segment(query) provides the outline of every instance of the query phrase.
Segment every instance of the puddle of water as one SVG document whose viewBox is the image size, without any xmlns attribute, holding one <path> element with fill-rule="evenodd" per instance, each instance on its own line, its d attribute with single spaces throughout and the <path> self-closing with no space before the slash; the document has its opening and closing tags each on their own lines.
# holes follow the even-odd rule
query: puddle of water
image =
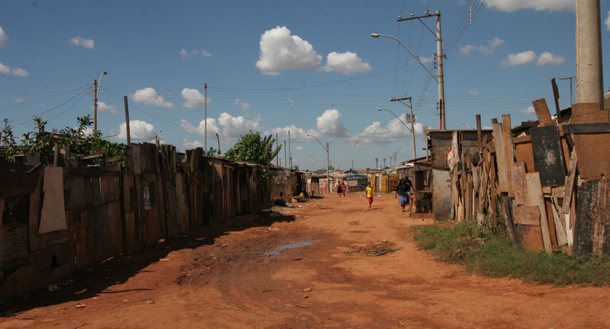
<svg viewBox="0 0 610 329">
<path fill-rule="evenodd" d="M 284 250 L 297 248 L 306 246 L 313 245 L 313 242 L 305 241 L 302 242 L 294 243 L 281 246 L 276 248 L 278 250 Z M 280 255 L 280 251 L 272 251 L 264 254 L 264 255 L 269 256 L 276 255 Z"/>
<path fill-rule="evenodd" d="M 314 242 L 303 241 L 305 242 L 300 242 L 286 245 L 278 247 L 276 248 L 279 250 L 292 249 L 306 246 L 314 244 L 312 243 Z"/>
</svg>

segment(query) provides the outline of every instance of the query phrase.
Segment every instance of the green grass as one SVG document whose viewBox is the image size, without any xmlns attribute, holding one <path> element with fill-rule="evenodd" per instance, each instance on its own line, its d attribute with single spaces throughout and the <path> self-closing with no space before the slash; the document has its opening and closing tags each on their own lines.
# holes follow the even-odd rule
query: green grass
<svg viewBox="0 0 610 329">
<path fill-rule="evenodd" d="M 576 285 L 583 286 L 605 286 L 610 284 L 610 257 L 572 257 L 568 255 L 558 253 L 551 255 L 542 252 L 530 252 L 515 244 L 502 233 L 486 227 L 478 227 L 473 221 L 466 221 L 453 226 L 426 225 L 412 228 L 418 247 L 432 253 L 439 261 L 464 265 L 470 272 L 491 277 L 508 277 L 520 279 L 526 282 L 538 284 L 548 284 L 556 286 Z"/>
</svg>

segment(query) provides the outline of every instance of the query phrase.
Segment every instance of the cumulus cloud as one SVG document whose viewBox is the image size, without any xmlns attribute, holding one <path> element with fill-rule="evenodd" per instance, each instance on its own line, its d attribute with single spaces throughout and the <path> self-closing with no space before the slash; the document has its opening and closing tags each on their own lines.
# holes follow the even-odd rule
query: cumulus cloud
<svg viewBox="0 0 610 329">
<path fill-rule="evenodd" d="M 348 130 L 344 127 L 342 119 L 342 114 L 338 110 L 334 109 L 328 109 L 321 116 L 317 118 L 317 128 L 320 133 L 326 136 L 331 137 L 344 137 L 348 135 Z"/>
<path fill-rule="evenodd" d="M 313 129 L 307 130 L 293 125 L 285 127 L 278 127 L 270 129 L 264 132 L 265 135 L 271 135 L 275 137 L 277 133 L 279 139 L 288 140 L 288 132 L 290 132 L 291 140 L 297 143 L 316 143 L 315 139 L 307 136 L 308 135 L 315 136 L 318 138 L 322 137 L 319 132 Z"/>
<path fill-rule="evenodd" d="M 519 111 L 520 113 L 529 114 L 535 114 L 535 110 L 533 106 L 531 106 L 525 109 L 523 109 Z"/>
<path fill-rule="evenodd" d="M 1 26 L 0 28 L 0 47 L 4 47 L 8 45 L 8 36 L 7 36 Z"/>
<path fill-rule="evenodd" d="M 295 149 L 295 151 L 302 151 L 303 149 L 303 147 L 301 146 L 297 146 Z"/>
<path fill-rule="evenodd" d="M 239 98 L 237 98 L 234 102 L 234 104 L 240 106 L 243 111 L 247 110 L 247 109 L 251 108 L 251 105 L 249 103 L 245 102 L 241 102 Z"/>
<path fill-rule="evenodd" d="M 264 74 L 269 75 L 279 75 L 281 70 L 292 70 L 307 69 L 318 70 L 323 56 L 318 55 L 311 44 L 298 36 L 292 36 L 290 30 L 284 26 L 278 27 L 264 32 L 261 37 L 260 42 L 260 50 L 259 59 L 256 63 L 256 67 Z"/>
<path fill-rule="evenodd" d="M 552 66 L 562 64 L 567 60 L 563 56 L 555 55 L 548 52 L 544 52 L 539 56 L 530 50 L 531 51 L 527 51 L 515 54 L 509 54 L 501 63 L 501 67 L 507 67 L 523 65 L 528 64 L 534 62 L 539 66 Z"/>
<path fill-rule="evenodd" d="M 513 12 L 522 9 L 532 9 L 540 11 L 546 10 L 551 11 L 575 10 L 575 0 L 487 0 L 486 3 L 487 8 L 491 8 L 506 12 Z"/>
<path fill-rule="evenodd" d="M 186 100 L 183 104 L 184 107 L 189 108 L 203 108 L 205 105 L 205 96 L 195 89 L 184 88 L 181 93 L 183 98 Z M 209 100 L 208 103 L 209 105 Z"/>
<path fill-rule="evenodd" d="M 471 52 L 476 51 L 482 54 L 487 55 L 492 54 L 498 46 L 503 45 L 504 41 L 496 37 L 492 40 L 487 41 L 488 45 L 487 46 L 483 45 L 475 46 L 471 45 L 467 45 L 463 47 L 460 48 L 461 53 L 465 55 L 469 55 Z"/>
<path fill-rule="evenodd" d="M 181 140 L 181 146 L 186 149 L 204 148 L 204 143 L 200 141 L 196 140 L 190 140 L 185 138 Z"/>
<path fill-rule="evenodd" d="M 1 62 L 0 64 L 0 73 L 5 74 L 11 74 L 17 76 L 28 77 L 29 75 L 27 71 L 21 68 L 12 68 L 12 70 L 9 66 L 3 65 Z"/>
<path fill-rule="evenodd" d="M 474 90 L 475 89 L 471 89 L 467 92 L 471 95 L 474 96 L 478 95 L 478 91 Z"/>
<path fill-rule="evenodd" d="M 91 39 L 82 38 L 81 36 L 77 36 L 70 39 L 70 44 L 77 46 L 81 46 L 88 49 L 93 49 L 94 47 L 94 41 Z"/>
<path fill-rule="evenodd" d="M 184 130 L 189 133 L 193 133 L 198 134 L 205 137 L 205 125 L 206 121 L 205 119 L 200 121 L 197 127 L 193 126 L 191 123 L 184 119 L 181 120 L 180 128 Z M 215 136 L 215 134 L 221 134 L 221 132 L 217 125 L 215 118 L 207 118 L 207 130 L 208 136 Z"/>
<path fill-rule="evenodd" d="M 557 55 L 552 54 L 548 52 L 543 52 L 539 57 L 537 61 L 536 65 L 543 66 L 552 66 L 561 64 L 565 62 L 566 60 L 564 57 Z"/>
<path fill-rule="evenodd" d="M 182 48 L 180 52 L 177 53 L 183 58 L 189 58 L 193 56 L 213 57 L 213 55 L 207 51 L 203 49 L 199 51 L 200 50 L 194 50 L 190 52 Z"/>
<path fill-rule="evenodd" d="M 508 67 L 522 65 L 530 63 L 536 60 L 537 56 L 534 52 L 530 50 L 531 51 L 527 51 L 515 54 L 510 54 L 501 62 L 501 66 L 504 67 Z"/>
<path fill-rule="evenodd" d="M 105 102 L 98 101 L 98 110 L 101 112 L 106 112 L 116 114 L 118 113 L 115 107 L 116 106 L 106 104 Z M 93 106 L 92 107 L 93 109 Z"/>
<path fill-rule="evenodd" d="M 153 125 L 144 121 L 138 120 L 130 120 L 130 137 L 132 141 L 153 141 L 158 134 L 156 130 Z M 126 128 L 126 123 L 121 123 L 119 127 L 119 132 L 117 135 L 117 139 L 125 140 L 127 139 Z"/>
<path fill-rule="evenodd" d="M 345 74 L 350 74 L 364 72 L 371 70 L 372 68 L 368 62 L 363 62 L 355 53 L 349 52 L 342 53 L 332 52 L 327 57 L 327 71 L 334 71 Z"/>
<path fill-rule="evenodd" d="M 150 87 L 149 87 L 136 91 L 131 97 L 135 102 L 139 103 L 143 103 L 150 106 L 155 106 L 167 108 L 173 108 L 174 104 L 170 102 L 166 102 L 163 97 L 158 95 L 155 89 Z"/>
<path fill-rule="evenodd" d="M 270 30 L 266 31 L 261 35 L 259 59 L 256 63 L 256 67 L 265 75 L 279 75 L 281 71 L 288 70 L 296 70 L 333 71 L 345 74 L 352 74 L 371 70 L 371 66 L 368 62 L 364 62 L 354 53 L 348 51 L 344 53 L 332 52 L 327 56 L 327 66 L 322 66 L 323 57 L 317 53 L 309 42 L 296 35 L 291 35 L 291 31 L 285 26 L 279 26 Z"/>
<path fill-rule="evenodd" d="M 243 135 L 247 134 L 250 130 L 257 131 L 259 127 L 259 120 L 249 120 L 242 116 L 233 117 L 229 113 L 223 112 L 218 119 L 218 123 L 223 126 L 222 135 L 227 138 L 236 139 Z"/>
<path fill-rule="evenodd" d="M 364 145 L 369 144 L 377 145 L 390 143 L 396 141 L 403 141 L 406 139 L 410 139 L 411 135 L 410 131 L 401 123 L 396 118 L 388 122 L 387 126 L 382 126 L 380 122 L 376 121 L 367 127 L 361 132 L 350 138 L 350 140 L 353 144 L 355 148 L 360 148 Z M 423 125 L 417 121 L 414 125 L 415 134 L 419 135 L 423 135 Z M 404 117 L 403 113 L 400 117 Z"/>
</svg>

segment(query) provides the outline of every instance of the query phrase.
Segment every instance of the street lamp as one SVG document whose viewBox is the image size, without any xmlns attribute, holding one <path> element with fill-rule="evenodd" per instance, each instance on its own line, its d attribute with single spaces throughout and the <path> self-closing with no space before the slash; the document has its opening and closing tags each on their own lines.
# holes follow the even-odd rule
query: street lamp
<svg viewBox="0 0 610 329">
<path fill-rule="evenodd" d="M 469 125 L 465 122 L 462 122 L 462 124 L 467 126 L 468 130 L 470 130 L 470 129 Z"/>
<path fill-rule="evenodd" d="M 397 150 L 394 155 L 394 166 L 396 169 L 396 161 L 399 150 L 403 147 L 401 145 Z"/>
<path fill-rule="evenodd" d="M 305 135 L 308 137 L 312 137 L 323 147 L 327 154 L 327 188 L 329 193 L 330 191 L 330 184 L 329 165 L 329 144 L 327 141 L 326 147 L 320 142 L 318 138 L 312 135 Z"/>
<path fill-rule="evenodd" d="M 413 159 L 417 158 L 416 155 L 416 146 L 414 128 L 413 119 L 411 116 L 411 128 L 408 127 L 395 113 L 391 111 L 386 109 L 379 108 L 376 110 L 381 111 L 385 111 L 389 112 L 397 118 L 399 122 L 405 126 L 411 133 L 412 137 L 412 143 Z"/>
<path fill-rule="evenodd" d="M 105 71 L 100 75 L 99 82 L 99 87 L 95 81 L 94 82 L 94 130 L 94 135 L 96 134 L 97 130 L 97 114 L 98 100 L 99 90 L 101 89 L 102 77 L 108 73 Z"/>
<path fill-rule="evenodd" d="M 442 39 L 440 37 L 440 26 L 439 26 L 437 30 L 437 42 L 439 43 L 437 46 L 437 57 L 438 63 L 437 67 L 438 71 L 438 76 L 435 76 L 411 50 L 399 39 L 395 37 L 387 35 L 377 33 L 373 33 L 370 35 L 374 38 L 385 37 L 390 38 L 395 40 L 405 48 L 422 66 L 430 75 L 434 78 L 438 85 L 438 102 L 440 118 L 440 129 L 446 129 L 445 124 L 445 111 L 444 82 L 444 78 L 442 60 L 442 46 L 440 43 Z M 437 24 L 440 25 L 440 20 Z"/>
</svg>

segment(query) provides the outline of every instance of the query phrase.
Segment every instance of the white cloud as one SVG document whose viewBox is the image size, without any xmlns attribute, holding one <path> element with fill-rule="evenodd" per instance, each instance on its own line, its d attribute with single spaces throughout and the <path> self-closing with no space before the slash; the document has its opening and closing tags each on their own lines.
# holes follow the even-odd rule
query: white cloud
<svg viewBox="0 0 610 329">
<path fill-rule="evenodd" d="M 0 47 L 4 47 L 8 45 L 8 36 L 7 36 L 1 26 L 0 28 Z"/>
<path fill-rule="evenodd" d="M 474 90 L 475 89 L 471 89 L 467 92 L 471 95 L 474 96 L 478 95 L 478 91 Z"/>
<path fill-rule="evenodd" d="M 27 71 L 21 68 L 16 68 L 12 69 L 12 74 L 17 76 L 28 77 L 29 75 Z"/>
<path fill-rule="evenodd" d="M 241 116 L 234 117 L 229 114 L 230 113 L 222 112 L 218 120 L 219 125 L 223 126 L 222 135 L 226 138 L 232 139 L 234 138 L 236 139 L 243 135 L 247 134 L 250 130 L 257 131 L 259 127 L 259 120 L 249 120 Z"/>
<path fill-rule="evenodd" d="M 533 106 L 531 106 L 525 109 L 523 109 L 519 111 L 520 113 L 529 114 L 535 114 L 535 110 Z"/>
<path fill-rule="evenodd" d="M 183 103 L 183 107 L 190 108 L 203 108 L 205 105 L 205 96 L 195 89 L 184 88 L 181 93 L 183 98 L 187 101 Z M 208 103 L 209 105 L 209 100 Z"/>
<path fill-rule="evenodd" d="M 323 57 L 317 54 L 310 43 L 297 36 L 291 36 L 291 31 L 284 26 L 276 28 L 266 31 L 261 35 L 259 60 L 256 62 L 256 66 L 263 74 L 270 75 L 279 75 L 281 70 L 296 70 L 303 69 L 318 70 Z"/>
<path fill-rule="evenodd" d="M 270 129 L 264 132 L 264 135 L 272 135 L 274 138 L 277 135 L 279 139 L 288 140 L 288 133 L 290 131 L 291 141 L 298 143 L 316 143 L 315 139 L 307 136 L 308 135 L 315 136 L 319 138 L 323 137 L 314 129 L 304 130 L 305 129 L 293 125 L 285 127 L 278 127 Z"/>
<path fill-rule="evenodd" d="M 29 75 L 27 71 L 23 69 L 19 68 L 15 68 L 11 69 L 9 66 L 3 65 L 1 62 L 0 65 L 0 73 L 5 74 L 11 74 L 17 76 L 28 77 Z"/>
<path fill-rule="evenodd" d="M 350 74 L 364 72 L 371 70 L 372 68 L 368 62 L 364 63 L 356 54 L 357 53 L 347 52 L 343 53 L 331 52 L 327 57 L 327 70 L 334 71 L 345 74 Z"/>
<path fill-rule="evenodd" d="M 543 52 L 539 57 L 537 61 L 536 65 L 543 66 L 552 66 L 561 64 L 565 62 L 566 60 L 563 56 L 555 55 L 552 54 L 548 52 Z"/>
<path fill-rule="evenodd" d="M 196 140 L 190 140 L 185 138 L 181 140 L 181 146 L 186 149 L 204 148 L 204 143 L 200 141 Z"/>
<path fill-rule="evenodd" d="M 396 141 L 403 141 L 406 139 L 410 139 L 411 135 L 410 131 L 396 119 L 393 120 L 389 121 L 387 126 L 383 127 L 380 122 L 376 121 L 367 127 L 361 132 L 351 138 L 354 148 L 361 148 L 367 144 L 371 144 L 375 145 L 386 144 Z M 418 122 L 414 124 L 415 134 L 419 135 L 423 135 L 423 125 Z M 404 117 L 403 113 L 400 117 Z"/>
<path fill-rule="evenodd" d="M 189 58 L 193 56 L 200 56 L 209 57 L 213 57 L 213 55 L 207 51 L 203 49 L 199 51 L 200 50 L 194 50 L 190 52 L 189 52 L 183 48 L 182 48 L 180 52 L 179 53 L 182 58 Z"/>
<path fill-rule="evenodd" d="M 173 108 L 174 104 L 170 102 L 166 102 L 163 97 L 158 95 L 155 89 L 149 87 L 136 91 L 131 97 L 135 102 L 139 103 L 143 103 L 150 106 L 155 106 L 167 108 Z"/>
<path fill-rule="evenodd" d="M 461 53 L 465 55 L 469 55 L 472 51 L 476 51 L 482 54 L 487 55 L 492 54 L 498 46 L 503 45 L 504 41 L 496 37 L 492 40 L 488 40 L 488 46 L 480 45 L 478 46 L 468 45 L 460 48 Z"/>
<path fill-rule="evenodd" d="M 608 16 L 604 22 L 606 26 L 606 30 L 610 31 L 610 11 L 608 11 Z"/>
<path fill-rule="evenodd" d="M 506 67 L 522 65 L 530 63 L 536 60 L 537 56 L 534 52 L 530 50 L 531 51 L 527 51 L 516 54 L 510 54 L 502 61 L 501 65 L 502 67 Z"/>
<path fill-rule="evenodd" d="M 194 126 L 186 120 L 182 118 L 180 128 L 184 130 L 189 133 L 193 133 L 198 134 L 205 137 L 205 125 L 206 121 L 205 119 L 200 121 L 197 127 Z M 216 134 L 221 134 L 221 132 L 217 125 L 215 118 L 207 118 L 207 129 L 208 137 L 213 136 Z"/>
<path fill-rule="evenodd" d="M 106 112 L 116 114 L 118 113 L 115 107 L 116 106 L 106 104 L 105 102 L 98 101 L 98 110 L 101 112 Z M 93 106 L 92 107 L 93 109 Z"/>
<path fill-rule="evenodd" d="M 77 36 L 70 39 L 70 44 L 77 46 L 81 46 L 88 49 L 93 49 L 94 47 L 94 41 L 91 39 L 87 39 L 81 37 L 81 36 Z"/>
<path fill-rule="evenodd" d="M 1 63 L 0 64 L 0 73 L 6 74 L 10 74 L 10 71 L 11 73 L 10 67 L 6 66 Z"/>
<path fill-rule="evenodd" d="M 342 114 L 338 110 L 334 109 L 328 109 L 321 116 L 317 118 L 317 127 L 319 132 L 329 137 L 344 137 L 348 135 L 348 130 L 344 127 L 342 119 Z"/>
<path fill-rule="evenodd" d="M 295 149 L 295 151 L 302 151 L 303 149 L 303 147 L 301 146 L 297 146 Z"/>
<path fill-rule="evenodd" d="M 234 102 L 235 105 L 239 105 L 244 112 L 246 110 L 252 107 L 251 106 L 249 103 L 245 102 L 240 102 L 240 100 L 238 97 Z"/>
<path fill-rule="evenodd" d="M 136 120 L 130 120 L 130 137 L 132 141 L 153 141 L 158 134 L 156 130 L 153 125 L 144 121 Z M 127 140 L 126 127 L 126 123 L 121 123 L 119 127 L 119 133 L 116 138 L 122 140 Z"/>
<path fill-rule="evenodd" d="M 487 0 L 486 2 L 487 8 L 491 8 L 499 10 L 499 11 L 512 12 L 522 9 L 534 9 L 540 11 L 545 10 L 552 11 L 575 10 L 575 0 Z"/>
</svg>

